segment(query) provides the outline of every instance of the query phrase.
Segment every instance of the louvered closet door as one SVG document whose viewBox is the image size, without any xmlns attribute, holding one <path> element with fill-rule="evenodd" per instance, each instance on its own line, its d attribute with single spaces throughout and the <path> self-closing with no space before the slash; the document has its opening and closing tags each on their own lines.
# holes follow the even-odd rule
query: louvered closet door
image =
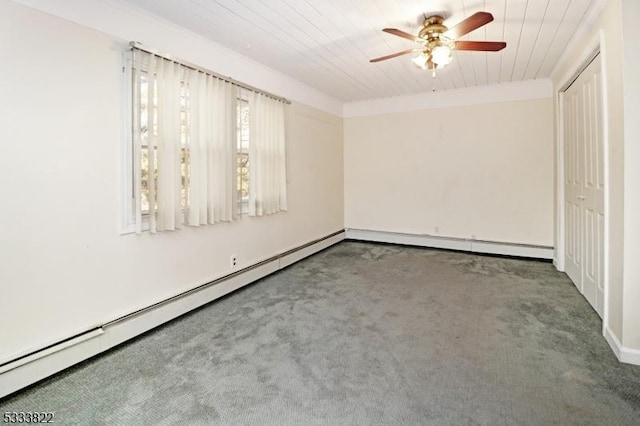
<svg viewBox="0 0 640 426">
<path fill-rule="evenodd" d="M 565 92 L 563 98 L 563 114 L 565 161 L 565 260 L 566 272 L 596 311 L 602 316 L 604 304 L 603 273 L 604 222 L 603 123 L 600 56 L 598 55 Z"/>
</svg>

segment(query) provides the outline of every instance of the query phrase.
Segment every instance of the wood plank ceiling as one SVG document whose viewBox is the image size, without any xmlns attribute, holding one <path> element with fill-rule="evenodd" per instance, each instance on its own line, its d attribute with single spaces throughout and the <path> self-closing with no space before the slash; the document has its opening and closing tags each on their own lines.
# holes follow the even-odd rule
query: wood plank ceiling
<svg viewBox="0 0 640 426">
<path fill-rule="evenodd" d="M 454 0 L 444 1 L 422 0 L 121 0 L 238 52 L 345 102 L 426 92 L 435 89 L 439 91 L 548 77 L 551 71 L 574 34 L 582 29 L 586 21 L 601 4 L 603 0 Z M 495 21 L 459 39 L 505 41 L 508 47 L 500 52 L 455 51 L 452 63 L 437 72 L 436 78 L 412 63 L 410 55 L 372 64 L 369 59 L 415 47 L 411 41 L 381 32 L 384 27 L 393 27 L 415 34 L 420 30 L 425 15 L 439 14 L 445 17 L 445 24 L 451 27 L 477 11 L 486 11 L 493 14 Z"/>
</svg>

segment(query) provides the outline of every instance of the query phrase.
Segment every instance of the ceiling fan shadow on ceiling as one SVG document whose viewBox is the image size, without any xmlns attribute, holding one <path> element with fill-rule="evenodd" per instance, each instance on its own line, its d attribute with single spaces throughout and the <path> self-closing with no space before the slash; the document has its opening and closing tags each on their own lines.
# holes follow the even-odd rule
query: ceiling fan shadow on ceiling
<svg viewBox="0 0 640 426">
<path fill-rule="evenodd" d="M 444 18 L 438 15 L 429 16 L 425 18 L 422 28 L 416 36 L 394 28 L 384 28 L 382 31 L 422 44 L 418 47 L 369 60 L 374 63 L 416 52 L 421 52 L 412 59 L 415 64 L 424 69 L 438 69 L 442 68 L 451 62 L 452 58 L 451 54 L 453 50 L 497 52 L 507 47 L 505 42 L 485 41 L 457 41 L 457 39 L 493 21 L 493 14 L 486 12 L 477 12 L 450 29 L 443 24 Z"/>
</svg>

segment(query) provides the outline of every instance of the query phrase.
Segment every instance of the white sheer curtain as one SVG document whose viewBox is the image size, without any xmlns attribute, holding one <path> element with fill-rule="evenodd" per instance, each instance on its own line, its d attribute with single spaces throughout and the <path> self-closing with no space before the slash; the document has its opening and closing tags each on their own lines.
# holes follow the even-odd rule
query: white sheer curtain
<svg viewBox="0 0 640 426">
<path fill-rule="evenodd" d="M 181 206 L 181 133 L 180 98 L 184 73 L 179 65 L 148 53 L 134 50 L 133 73 L 134 84 L 133 103 L 134 126 L 133 130 L 134 150 L 134 163 L 135 227 L 137 234 L 142 231 L 144 217 L 148 218 L 149 232 L 173 230 L 180 226 Z"/>
<path fill-rule="evenodd" d="M 216 221 L 229 221 L 236 218 L 236 202 L 237 154 L 236 86 L 230 83 L 212 77 L 213 83 L 213 97 L 215 101 L 213 115 L 214 119 L 213 148 L 213 155 L 211 171 L 211 178 L 216 184 L 212 191 L 213 201 L 212 217 Z M 214 220 L 210 220 L 211 224 Z"/>
<path fill-rule="evenodd" d="M 249 182 L 249 216 L 258 216 L 275 213 L 287 209 L 286 178 L 285 110 L 285 104 L 280 101 L 256 92 L 249 92 L 248 96 L 250 112 Z"/>
<path fill-rule="evenodd" d="M 157 209 L 157 231 L 174 230 L 181 227 L 181 186 L 181 105 L 180 101 L 184 69 L 176 63 L 155 57 L 153 63 L 157 64 L 155 69 L 148 72 L 155 74 L 155 88 L 157 99 L 157 136 L 156 140 L 157 158 L 157 191 L 156 195 Z M 150 202 L 150 216 L 153 216 L 152 207 L 154 203 Z M 153 180 L 150 175 L 149 180 Z"/>
<path fill-rule="evenodd" d="M 232 220 L 235 213 L 236 143 L 236 90 L 233 84 L 134 48 L 134 70 L 133 128 L 135 177 L 134 182 L 136 232 L 141 233 L 144 220 L 148 218 L 149 232 L 173 230 L 180 228 L 183 223 L 194 226 Z"/>
<path fill-rule="evenodd" d="M 236 177 L 236 89 L 233 84 L 191 69 L 188 86 L 189 100 L 189 133 L 188 137 L 189 161 L 187 224 L 195 226 L 233 220 L 235 211 L 235 197 L 234 184 Z"/>
</svg>

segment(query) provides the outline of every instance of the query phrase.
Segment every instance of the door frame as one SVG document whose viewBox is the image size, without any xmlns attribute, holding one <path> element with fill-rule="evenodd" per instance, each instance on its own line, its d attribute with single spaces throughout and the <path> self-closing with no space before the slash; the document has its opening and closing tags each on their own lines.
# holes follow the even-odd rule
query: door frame
<svg viewBox="0 0 640 426">
<path fill-rule="evenodd" d="M 604 193 L 604 217 L 603 270 L 604 304 L 603 315 L 603 336 L 609 324 L 609 265 L 610 241 L 610 220 L 609 197 L 610 192 L 609 153 L 609 116 L 605 36 L 603 30 L 599 30 L 586 46 L 586 47 L 559 80 L 560 84 L 557 88 L 556 94 L 554 98 L 556 122 L 556 201 L 556 225 L 554 265 L 559 271 L 565 271 L 565 212 L 564 203 L 565 199 L 564 182 L 565 175 L 564 164 L 564 116 L 563 112 L 564 98 L 564 92 L 578 77 L 598 54 L 600 53 L 602 110 L 603 153 Z"/>
</svg>

